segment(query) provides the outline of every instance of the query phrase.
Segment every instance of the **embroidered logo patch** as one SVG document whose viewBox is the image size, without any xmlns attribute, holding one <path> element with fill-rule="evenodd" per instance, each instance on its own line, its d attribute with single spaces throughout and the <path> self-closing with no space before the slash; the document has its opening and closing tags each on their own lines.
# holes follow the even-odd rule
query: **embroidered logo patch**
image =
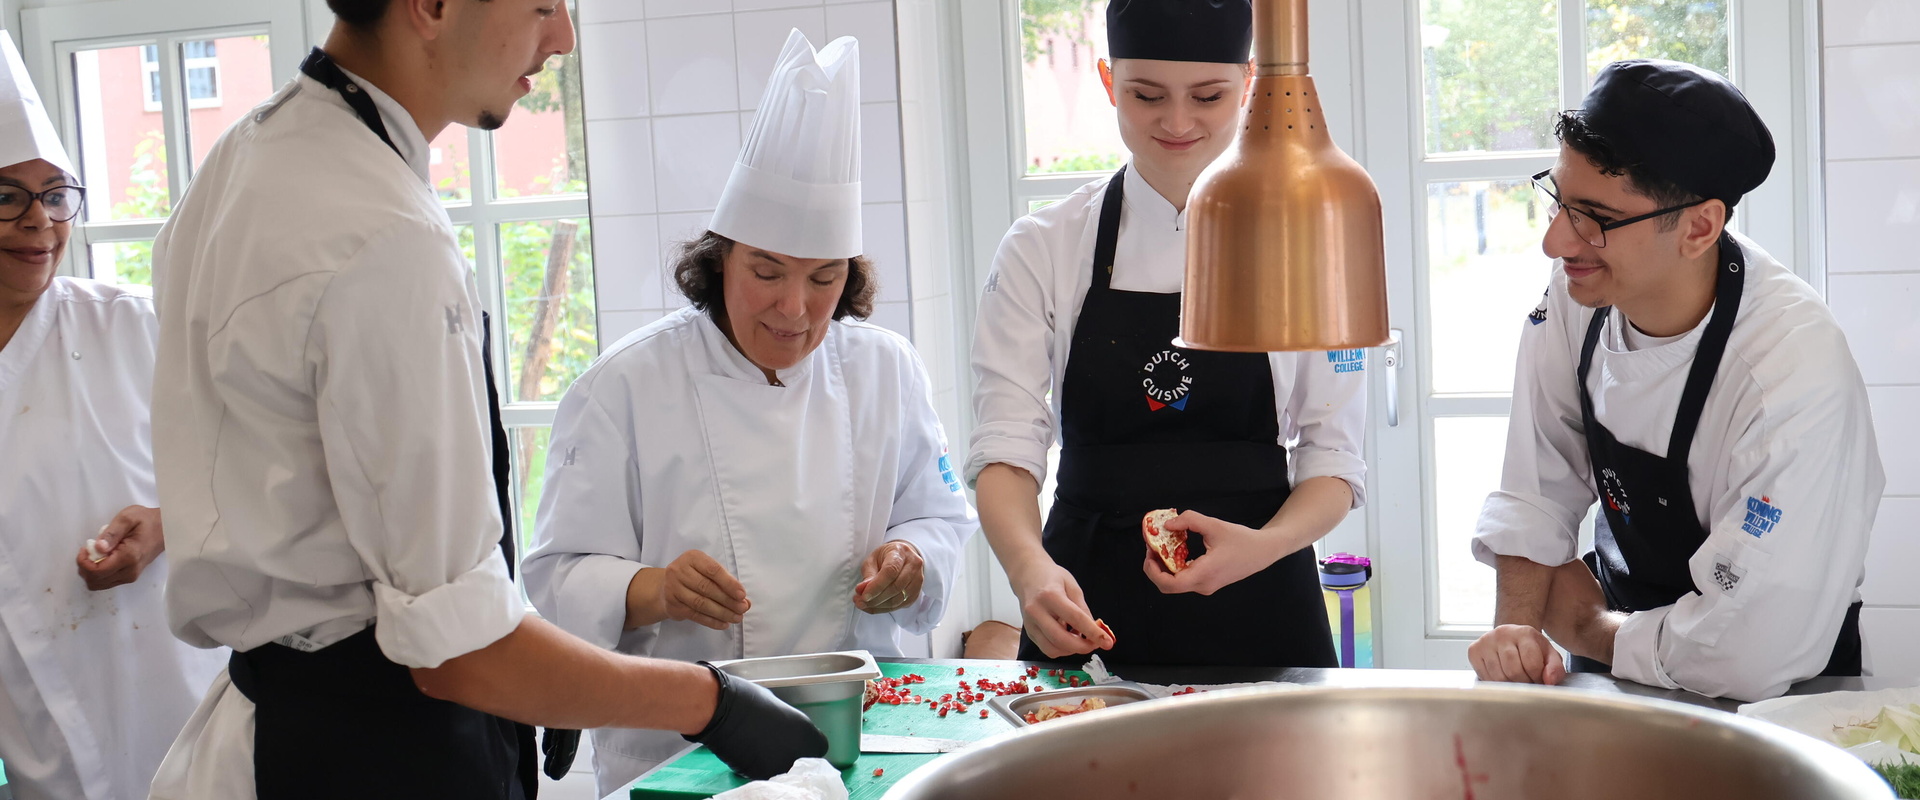
<svg viewBox="0 0 1920 800">
<path fill-rule="evenodd" d="M 1000 281 L 1000 275 L 997 270 L 990 273 L 984 288 L 984 293 L 993 293 L 997 291 Z"/>
<path fill-rule="evenodd" d="M 1365 370 L 1365 352 L 1360 349 L 1349 349 L 1347 350 L 1336 350 L 1327 352 L 1327 360 L 1334 365 L 1335 374 L 1361 372 Z"/>
<path fill-rule="evenodd" d="M 1716 554 L 1712 574 L 1714 582 L 1725 595 L 1732 596 L 1736 594 L 1739 586 L 1744 577 L 1745 571 L 1734 564 L 1730 558 Z"/>
<path fill-rule="evenodd" d="M 1550 288 L 1547 292 L 1543 293 L 1543 298 L 1539 305 L 1528 315 L 1528 319 L 1531 325 L 1538 325 L 1545 321 L 1547 314 L 1547 297 L 1550 293 Z"/>
<path fill-rule="evenodd" d="M 1616 472 L 1610 468 L 1604 468 L 1601 472 L 1601 481 L 1605 501 L 1610 509 L 1617 511 L 1621 516 L 1624 522 L 1630 523 L 1631 509 L 1627 496 Z"/>
<path fill-rule="evenodd" d="M 956 493 L 961 492 L 961 486 L 954 473 L 948 452 L 943 448 L 942 454 L 938 458 L 937 463 L 943 480 L 949 490 Z"/>
<path fill-rule="evenodd" d="M 1194 379 L 1188 372 L 1191 365 L 1185 355 L 1178 351 L 1169 349 L 1158 352 L 1141 368 L 1142 384 L 1150 411 L 1156 411 L 1170 407 L 1176 410 L 1184 410 L 1190 398 L 1189 394 Z"/>
<path fill-rule="evenodd" d="M 1760 538 L 1772 531 L 1782 517 L 1782 510 L 1771 504 L 1770 497 L 1764 495 L 1758 498 L 1750 497 L 1746 499 L 1746 512 L 1742 527 L 1744 532 L 1756 538 Z"/>
<path fill-rule="evenodd" d="M 449 335 L 459 334 L 463 330 L 464 324 L 461 309 L 457 306 L 450 305 L 443 308 L 447 331 Z"/>
</svg>

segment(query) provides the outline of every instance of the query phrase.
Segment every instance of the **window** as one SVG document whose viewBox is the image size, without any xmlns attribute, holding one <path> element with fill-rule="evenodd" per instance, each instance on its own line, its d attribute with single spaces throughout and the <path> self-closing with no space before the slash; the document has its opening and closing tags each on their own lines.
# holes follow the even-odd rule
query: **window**
<svg viewBox="0 0 1920 800">
<path fill-rule="evenodd" d="M 1806 182 L 1798 137 L 1814 111 L 1794 100 L 1799 69 L 1779 55 L 1794 51 L 1795 21 L 1787 0 L 1363 0 L 1353 18 L 1366 53 L 1359 88 L 1367 109 L 1364 162 L 1379 185 L 1385 211 L 1393 323 L 1403 334 L 1399 425 L 1374 415 L 1369 495 L 1376 568 L 1394 587 L 1382 595 L 1383 664 L 1402 667 L 1464 667 L 1466 646 L 1492 623 L 1496 573 L 1473 559 L 1469 545 L 1484 500 L 1498 485 L 1503 465 L 1516 355 L 1525 317 L 1549 282 L 1553 262 L 1540 250 L 1547 219 L 1526 178 L 1555 164 L 1559 148 L 1552 131 L 1556 112 L 1578 106 L 1598 71 L 1611 61 L 1638 57 L 1677 58 L 1728 75 L 1767 118 L 1781 154 L 1768 185 L 1744 199 L 1732 225 L 1791 258 L 1803 244 L 1793 224 Z"/>
<path fill-rule="evenodd" d="M 431 143 L 430 179 L 461 236 L 461 244 L 474 267 L 491 320 L 493 361 L 513 454 L 513 491 L 521 553 L 531 546 L 534 516 L 545 476 L 544 461 L 551 425 L 561 396 L 599 353 L 579 53 L 552 59 L 534 78 L 534 91 L 520 100 L 504 126 L 492 132 L 451 126 Z"/>
<path fill-rule="evenodd" d="M 1014 182 L 1016 208 L 1035 210 L 1065 197 L 1079 186 L 1125 164 L 1128 154 L 1119 134 L 1115 112 L 1098 75 L 1097 60 L 1106 57 L 1105 17 L 1108 0 L 1019 0 L 1021 109 L 1015 139 L 1021 168 Z"/>
</svg>

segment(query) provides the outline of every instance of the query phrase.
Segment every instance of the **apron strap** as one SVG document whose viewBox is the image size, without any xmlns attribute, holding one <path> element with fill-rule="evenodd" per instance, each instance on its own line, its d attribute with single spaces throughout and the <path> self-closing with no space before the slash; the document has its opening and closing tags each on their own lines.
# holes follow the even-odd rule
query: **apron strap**
<svg viewBox="0 0 1920 800">
<path fill-rule="evenodd" d="M 1665 458 L 1684 466 L 1718 368 L 1723 358 L 1744 289 L 1744 254 L 1730 235 L 1724 233 L 1719 246 L 1721 264 L 1717 272 L 1714 310 L 1694 356 L 1676 416 Z M 1592 402 L 1587 382 L 1593 355 L 1611 310 L 1610 306 L 1596 309 L 1587 330 L 1577 371 L 1584 428 L 1591 430 L 1595 422 Z"/>
<path fill-rule="evenodd" d="M 300 65 L 300 71 L 322 85 L 339 93 L 363 123 L 399 156 L 400 151 L 388 133 L 376 106 L 372 99 L 344 73 L 327 53 L 316 46 Z"/>
<path fill-rule="evenodd" d="M 1123 180 L 1127 169 L 1123 165 L 1113 176 L 1103 194 L 1101 213 L 1097 233 L 1092 267 L 1093 271 L 1091 289 L 1102 290 L 1109 288 L 1114 262 L 1124 193 Z"/>
<path fill-rule="evenodd" d="M 1720 263 L 1717 270 L 1715 309 L 1696 352 L 1682 396 L 1666 457 L 1682 465 L 1686 464 L 1692 441 L 1736 318 L 1744 287 L 1744 253 L 1730 235 L 1723 232 L 1719 247 Z"/>
</svg>

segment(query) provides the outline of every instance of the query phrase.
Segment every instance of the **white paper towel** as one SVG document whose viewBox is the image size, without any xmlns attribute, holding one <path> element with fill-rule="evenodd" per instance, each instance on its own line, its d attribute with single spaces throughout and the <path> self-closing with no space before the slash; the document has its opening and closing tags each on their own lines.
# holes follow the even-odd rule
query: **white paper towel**
<svg viewBox="0 0 1920 800">
<path fill-rule="evenodd" d="M 838 770 L 823 759 L 807 758 L 796 761 L 790 771 L 766 781 L 757 781 L 713 796 L 712 800 L 848 800 L 849 796 Z"/>
</svg>

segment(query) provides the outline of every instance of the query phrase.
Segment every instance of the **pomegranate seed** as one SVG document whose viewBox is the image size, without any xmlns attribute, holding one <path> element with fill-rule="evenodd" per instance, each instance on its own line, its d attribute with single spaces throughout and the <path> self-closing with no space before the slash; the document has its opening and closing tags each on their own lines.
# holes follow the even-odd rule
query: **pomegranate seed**
<svg viewBox="0 0 1920 800">
<path fill-rule="evenodd" d="M 982 719 L 986 719 L 988 716 L 988 712 L 986 709 L 982 709 L 979 713 L 979 717 Z"/>
<path fill-rule="evenodd" d="M 956 675 L 963 675 L 967 672 L 964 667 L 960 667 L 956 669 Z"/>
<path fill-rule="evenodd" d="M 884 768 L 877 768 L 873 770 L 873 776 L 877 778 L 883 776 L 884 772 Z"/>
</svg>

